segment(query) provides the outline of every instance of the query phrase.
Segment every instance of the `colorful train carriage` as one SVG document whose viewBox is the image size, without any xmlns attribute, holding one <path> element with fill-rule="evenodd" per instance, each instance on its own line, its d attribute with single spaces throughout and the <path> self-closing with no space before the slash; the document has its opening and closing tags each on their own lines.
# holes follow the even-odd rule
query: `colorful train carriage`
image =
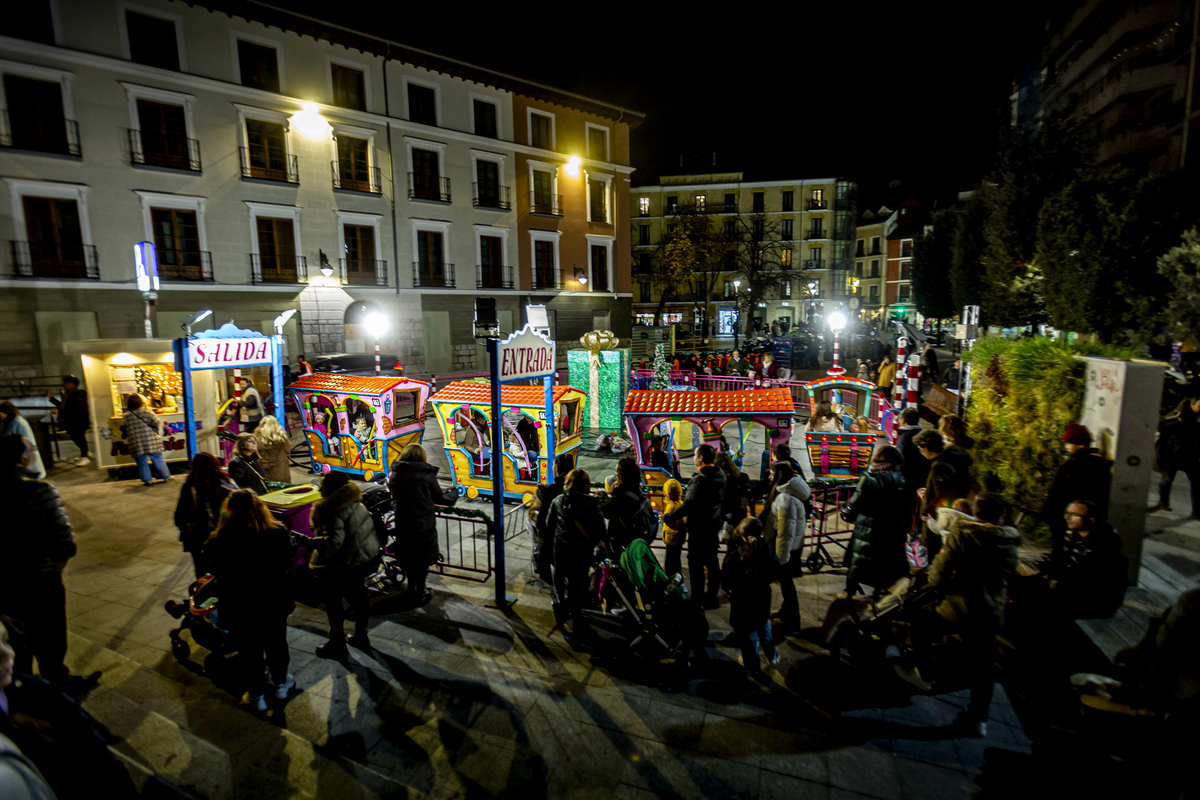
<svg viewBox="0 0 1200 800">
<path fill-rule="evenodd" d="M 551 407 L 546 407 L 544 386 L 501 386 L 503 449 L 501 455 L 504 498 L 522 501 L 535 492 L 537 486 L 546 483 L 554 457 L 564 453 L 575 455 L 582 442 L 582 413 L 585 393 L 569 386 L 554 386 L 551 391 Z M 492 495 L 491 458 L 491 384 L 486 382 L 453 382 L 429 398 L 442 432 L 445 450 L 459 495 L 472 498 Z M 546 421 L 554 418 L 553 453 L 548 449 Z"/>
<path fill-rule="evenodd" d="M 851 433 L 850 429 L 855 419 L 862 417 L 870 419 L 873 397 L 878 388 L 873 383 L 846 376 L 821 379 L 807 384 L 811 407 L 815 410 L 820 402 L 829 401 L 833 410 L 842 417 L 843 431 L 829 432 L 805 431 L 805 444 L 813 475 L 818 478 L 856 478 L 868 469 L 874 447 L 884 435 L 883 431 L 873 427 L 867 432 Z"/>
<path fill-rule="evenodd" d="M 369 480 L 377 473 L 387 474 L 391 462 L 407 444 L 421 442 L 423 437 L 425 408 L 431 387 L 426 382 L 400 377 L 372 377 L 315 373 L 301 378 L 288 387 L 302 413 L 304 433 L 309 444 L 313 473 L 348 472 Z"/>
</svg>

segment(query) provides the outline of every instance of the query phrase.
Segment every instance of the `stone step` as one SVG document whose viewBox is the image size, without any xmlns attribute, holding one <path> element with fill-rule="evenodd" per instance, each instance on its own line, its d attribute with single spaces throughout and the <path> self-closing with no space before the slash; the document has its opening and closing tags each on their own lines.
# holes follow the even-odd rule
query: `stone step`
<svg viewBox="0 0 1200 800">
<path fill-rule="evenodd" d="M 328 699 L 299 690 L 286 703 L 273 708 L 271 717 L 258 715 L 240 706 L 232 696 L 200 680 L 189 686 L 78 634 L 69 633 L 68 667 L 77 675 L 103 670 L 99 686 L 84 699 L 82 706 L 115 738 L 114 749 L 125 759 L 157 775 L 184 794 L 214 800 L 229 798 L 335 797 L 362 800 L 422 797 L 392 776 L 340 756 L 324 754 L 318 744 L 287 727 L 289 714 L 301 721 L 315 721 Z M 135 765 L 132 774 L 144 782 Z M 307 730 L 319 730 L 319 725 L 308 724 Z"/>
</svg>

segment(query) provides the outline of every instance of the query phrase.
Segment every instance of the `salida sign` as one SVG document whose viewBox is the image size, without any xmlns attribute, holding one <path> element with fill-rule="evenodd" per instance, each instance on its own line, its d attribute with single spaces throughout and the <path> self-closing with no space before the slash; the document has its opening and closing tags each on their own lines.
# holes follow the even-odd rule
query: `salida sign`
<svg viewBox="0 0 1200 800">
<path fill-rule="evenodd" d="M 555 344 L 543 335 L 526 326 L 498 344 L 500 382 L 506 382 L 547 377 L 555 373 Z"/>
<path fill-rule="evenodd" d="M 227 339 L 191 339 L 187 341 L 189 366 L 192 370 L 201 369 L 219 369 L 272 364 L 271 339 L 263 338 Z"/>
</svg>

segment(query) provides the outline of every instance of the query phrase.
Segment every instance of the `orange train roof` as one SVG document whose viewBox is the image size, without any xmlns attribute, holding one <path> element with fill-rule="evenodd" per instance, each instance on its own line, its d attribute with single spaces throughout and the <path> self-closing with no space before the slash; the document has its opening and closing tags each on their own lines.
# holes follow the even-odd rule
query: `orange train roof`
<svg viewBox="0 0 1200 800">
<path fill-rule="evenodd" d="M 300 378 L 286 388 L 293 389 L 323 391 L 342 393 L 360 392 L 368 394 L 379 394 L 389 391 L 399 384 L 410 383 L 429 385 L 424 382 L 397 376 L 384 377 L 363 376 L 326 373 L 315 373 Z"/>
<path fill-rule="evenodd" d="M 674 415 L 685 414 L 743 415 L 761 413 L 778 414 L 794 414 L 794 402 L 789 390 L 776 388 L 759 390 L 709 392 L 695 392 L 660 390 L 638 390 L 630 391 L 625 404 L 625 413 Z"/>
<path fill-rule="evenodd" d="M 443 402 L 487 404 L 491 401 L 491 383 L 458 381 L 448 385 L 430 398 L 430 402 Z M 544 406 L 544 386 L 512 386 L 506 385 L 501 387 L 501 401 L 503 405 L 528 406 Z M 555 385 L 553 389 L 552 399 L 556 402 L 569 392 L 583 393 L 568 385 Z"/>
</svg>

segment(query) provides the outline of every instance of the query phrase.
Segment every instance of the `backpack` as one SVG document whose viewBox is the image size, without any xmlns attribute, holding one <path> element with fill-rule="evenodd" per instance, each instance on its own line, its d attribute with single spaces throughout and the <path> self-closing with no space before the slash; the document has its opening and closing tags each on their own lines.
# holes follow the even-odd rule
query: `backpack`
<svg viewBox="0 0 1200 800">
<path fill-rule="evenodd" d="M 654 541 L 657 536 L 659 519 L 652 508 L 649 499 L 643 495 L 639 506 L 628 526 L 634 538 L 639 538 L 649 543 Z"/>
</svg>

